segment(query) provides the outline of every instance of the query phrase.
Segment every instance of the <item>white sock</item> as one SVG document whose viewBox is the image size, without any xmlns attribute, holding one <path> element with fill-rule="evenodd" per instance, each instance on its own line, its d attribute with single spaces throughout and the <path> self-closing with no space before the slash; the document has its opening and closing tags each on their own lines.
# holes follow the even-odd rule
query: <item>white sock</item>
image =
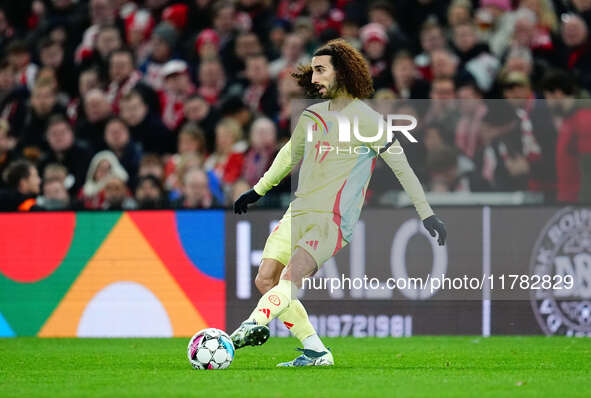
<svg viewBox="0 0 591 398">
<path fill-rule="evenodd" d="M 308 349 L 313 350 L 318 352 L 327 351 L 328 351 L 320 339 L 317 334 L 313 334 L 313 335 L 306 337 L 302 342 L 304 346 L 304 349 Z"/>
</svg>

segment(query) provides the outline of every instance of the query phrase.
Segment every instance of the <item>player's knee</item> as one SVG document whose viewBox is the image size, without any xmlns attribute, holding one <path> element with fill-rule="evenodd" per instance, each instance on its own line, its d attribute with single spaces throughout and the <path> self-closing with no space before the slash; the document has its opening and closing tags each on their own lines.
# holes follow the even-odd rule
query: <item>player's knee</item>
<svg viewBox="0 0 591 398">
<path fill-rule="evenodd" d="M 264 294 L 271 289 L 276 285 L 278 281 L 271 277 L 267 277 L 260 275 L 262 274 L 257 274 L 256 278 L 255 279 L 255 285 L 261 294 Z"/>
</svg>

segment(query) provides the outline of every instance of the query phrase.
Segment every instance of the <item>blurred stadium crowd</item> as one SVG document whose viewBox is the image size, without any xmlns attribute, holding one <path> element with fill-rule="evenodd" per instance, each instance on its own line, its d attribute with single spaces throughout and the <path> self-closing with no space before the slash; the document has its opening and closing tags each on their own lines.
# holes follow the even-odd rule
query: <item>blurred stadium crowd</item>
<svg viewBox="0 0 591 398">
<path fill-rule="evenodd" d="M 281 145 L 290 137 L 291 101 L 304 96 L 290 75 L 298 64 L 307 63 L 316 46 L 340 36 L 365 53 L 375 82 L 375 100 L 399 100 L 394 107 L 420 116 L 419 144 L 404 145 L 409 160 L 429 191 L 456 192 L 534 191 L 544 193 L 546 201 L 591 201 L 591 108 L 585 99 L 591 87 L 591 43 L 587 34 L 591 16 L 591 0 L 398 0 L 394 1 L 320 0 L 143 0 L 0 0 L 0 209 L 5 210 L 61 209 L 205 208 L 228 207 L 239 194 L 253 185 L 269 166 Z M 394 176 L 374 180 L 370 201 L 395 185 Z M 276 205 L 290 190 L 289 181 L 275 188 L 265 204 Z"/>
</svg>

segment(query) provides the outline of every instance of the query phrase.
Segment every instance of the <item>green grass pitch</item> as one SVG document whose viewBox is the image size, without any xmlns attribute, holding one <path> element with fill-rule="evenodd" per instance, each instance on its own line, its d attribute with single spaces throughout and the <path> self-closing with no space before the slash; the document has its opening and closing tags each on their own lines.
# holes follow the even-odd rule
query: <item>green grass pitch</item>
<svg viewBox="0 0 591 398">
<path fill-rule="evenodd" d="M 298 353 L 293 349 L 299 344 L 295 339 L 274 338 L 261 347 L 249 347 L 239 350 L 230 369 L 218 371 L 194 371 L 186 359 L 187 339 L 53 339 L 19 338 L 0 339 L 0 397 L 218 397 L 418 397 L 591 397 L 591 340 L 584 338 L 542 337 L 412 337 L 393 339 L 368 338 L 364 339 L 342 338 L 324 339 L 335 355 L 336 366 L 329 368 L 276 369 L 275 363 L 292 359 Z"/>
</svg>

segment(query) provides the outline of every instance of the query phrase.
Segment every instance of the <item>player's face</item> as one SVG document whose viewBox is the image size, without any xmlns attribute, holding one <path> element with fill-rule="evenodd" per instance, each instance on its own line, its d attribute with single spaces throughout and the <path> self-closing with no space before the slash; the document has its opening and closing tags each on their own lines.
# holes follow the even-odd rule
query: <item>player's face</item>
<svg viewBox="0 0 591 398">
<path fill-rule="evenodd" d="M 336 92 L 336 72 L 334 69 L 330 60 L 331 56 L 326 55 L 313 57 L 311 65 L 313 70 L 312 79 L 312 83 L 318 86 L 320 95 L 324 98 L 332 98 Z"/>
</svg>

